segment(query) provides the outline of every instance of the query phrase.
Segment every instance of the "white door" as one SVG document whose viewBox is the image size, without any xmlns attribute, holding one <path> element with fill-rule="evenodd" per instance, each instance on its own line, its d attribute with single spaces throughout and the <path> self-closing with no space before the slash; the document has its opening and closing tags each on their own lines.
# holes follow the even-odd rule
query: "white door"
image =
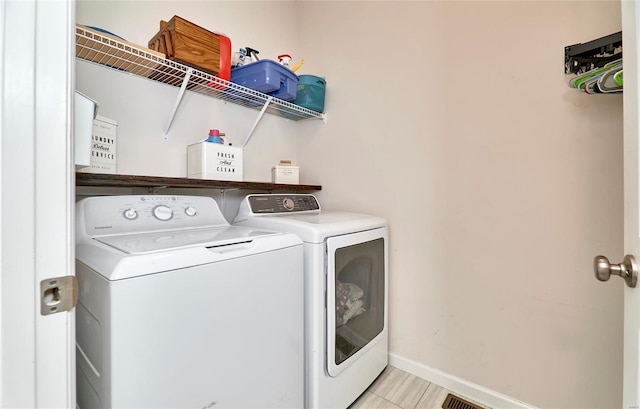
<svg viewBox="0 0 640 409">
<path fill-rule="evenodd" d="M 0 408 L 75 408 L 74 312 L 59 312 L 48 315 L 41 315 L 41 281 L 55 277 L 74 275 L 72 221 L 74 178 L 72 169 L 71 126 L 71 99 L 73 87 L 73 39 L 74 3 L 69 0 L 9 0 L 0 2 L 0 157 Z M 50 283 L 47 311 L 58 310 L 59 299 L 69 295 L 67 290 L 58 286 Z"/>
<path fill-rule="evenodd" d="M 640 25 L 640 6 L 634 1 L 622 1 L 623 44 L 624 52 L 624 69 L 625 73 L 623 98 L 624 110 L 624 222 L 625 229 L 624 238 L 625 254 L 634 255 L 637 259 L 640 255 L 639 203 L 638 198 L 639 191 L 640 173 L 638 134 L 639 130 L 639 106 L 638 102 L 640 89 L 638 85 L 638 36 L 637 29 Z M 632 288 L 625 285 L 624 294 L 624 365 L 623 408 L 639 408 L 640 402 L 639 370 L 640 366 L 640 286 Z"/>
</svg>

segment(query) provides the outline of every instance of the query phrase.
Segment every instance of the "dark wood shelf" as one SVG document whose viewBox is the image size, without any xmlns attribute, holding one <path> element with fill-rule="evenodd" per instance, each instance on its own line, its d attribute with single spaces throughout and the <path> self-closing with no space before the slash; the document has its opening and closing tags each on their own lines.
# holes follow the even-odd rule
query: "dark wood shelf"
<svg viewBox="0 0 640 409">
<path fill-rule="evenodd" d="M 241 189 L 275 191 L 289 191 L 294 192 L 319 191 L 323 188 L 319 185 L 302 185 L 282 184 L 262 182 L 249 182 L 227 181 L 182 178 L 111 174 L 98 174 L 92 173 L 76 172 L 76 186 L 126 187 L 170 188 L 199 188 L 222 189 Z"/>
</svg>

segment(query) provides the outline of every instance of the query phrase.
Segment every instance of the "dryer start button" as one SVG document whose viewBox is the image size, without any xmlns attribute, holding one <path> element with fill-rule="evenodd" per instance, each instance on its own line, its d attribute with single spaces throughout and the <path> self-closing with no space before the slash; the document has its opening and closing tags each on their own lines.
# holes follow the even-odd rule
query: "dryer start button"
<svg viewBox="0 0 640 409">
<path fill-rule="evenodd" d="M 153 214 L 158 220 L 165 221 L 170 220 L 173 216 L 173 211 L 167 206 L 163 205 L 159 205 L 153 208 Z"/>
</svg>

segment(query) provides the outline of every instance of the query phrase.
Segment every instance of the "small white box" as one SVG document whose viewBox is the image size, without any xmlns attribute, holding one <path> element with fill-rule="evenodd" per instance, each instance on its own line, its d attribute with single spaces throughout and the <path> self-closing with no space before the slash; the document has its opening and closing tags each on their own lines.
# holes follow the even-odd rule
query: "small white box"
<svg viewBox="0 0 640 409">
<path fill-rule="evenodd" d="M 93 122 L 93 126 L 91 140 L 91 151 L 90 166 L 78 170 L 84 172 L 110 174 L 116 174 L 116 151 L 117 129 L 117 121 L 97 115 Z"/>
<path fill-rule="evenodd" d="M 272 167 L 272 179 L 273 183 L 288 184 L 299 184 L 299 167 L 285 164 L 280 163 L 282 164 Z"/>
<path fill-rule="evenodd" d="M 187 178 L 234 181 L 243 181 L 243 152 L 242 148 L 225 145 L 217 143 L 203 141 L 187 146 Z"/>
</svg>

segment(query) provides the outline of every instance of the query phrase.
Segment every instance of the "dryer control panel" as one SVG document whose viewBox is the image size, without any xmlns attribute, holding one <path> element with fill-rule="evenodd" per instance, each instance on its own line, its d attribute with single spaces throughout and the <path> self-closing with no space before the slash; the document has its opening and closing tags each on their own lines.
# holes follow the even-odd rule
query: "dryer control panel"
<svg viewBox="0 0 640 409">
<path fill-rule="evenodd" d="M 315 196 L 309 194 L 269 195 L 251 195 L 246 198 L 248 202 L 250 209 L 253 214 L 276 214 L 283 213 L 316 212 L 320 211 L 320 206 Z"/>
</svg>

